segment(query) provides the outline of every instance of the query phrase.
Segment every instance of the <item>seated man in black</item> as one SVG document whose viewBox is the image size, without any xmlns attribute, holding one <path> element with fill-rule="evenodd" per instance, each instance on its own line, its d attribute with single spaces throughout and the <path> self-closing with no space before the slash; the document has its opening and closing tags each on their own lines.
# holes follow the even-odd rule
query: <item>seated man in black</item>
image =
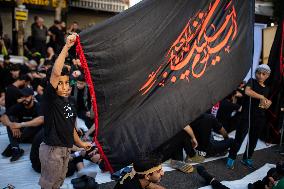
<svg viewBox="0 0 284 189">
<path fill-rule="evenodd" d="M 21 94 L 20 89 L 25 87 L 30 80 L 31 82 L 31 78 L 27 75 L 20 75 L 20 77 L 15 81 L 11 84 L 6 87 L 5 96 L 5 107 L 7 112 L 9 108 L 16 104 L 17 104 L 18 100 L 21 96 Z"/>
<path fill-rule="evenodd" d="M 239 90 L 237 90 L 233 91 L 233 92 L 220 102 L 219 110 L 218 110 L 216 118 L 223 126 L 226 130 L 228 132 L 235 130 L 239 123 L 239 112 L 241 112 L 242 108 L 242 106 L 237 103 L 237 100 L 243 97 Z"/>
<path fill-rule="evenodd" d="M 163 189 L 165 188 L 156 184 L 159 183 L 161 179 L 164 174 L 161 163 L 162 163 L 161 159 L 156 156 L 152 155 L 144 155 L 142 156 L 137 158 L 133 165 L 133 169 L 131 173 L 126 174 L 116 185 L 113 189 Z"/>
<path fill-rule="evenodd" d="M 92 118 L 91 117 L 90 108 L 91 110 L 91 98 L 89 92 L 88 87 L 85 81 L 84 75 L 80 74 L 82 75 L 78 76 L 76 83 L 72 90 L 72 95 L 74 98 L 76 102 L 76 107 L 77 115 L 80 119 L 84 120 L 87 127 L 90 129 L 94 122 Z"/>
<path fill-rule="evenodd" d="M 1 155 L 8 157 L 12 156 L 10 160 L 11 162 L 19 159 L 23 154 L 24 150 L 19 148 L 19 142 L 31 143 L 34 137 L 41 128 L 41 126 L 44 122 L 44 118 L 41 113 L 39 104 L 34 101 L 33 90 L 29 88 L 25 88 L 21 90 L 22 97 L 21 102 L 9 108 L 7 112 L 3 115 L 2 120 L 3 123 L 7 128 L 8 135 L 10 144 L 8 146 Z"/>
<path fill-rule="evenodd" d="M 233 139 L 230 139 L 226 131 L 214 116 L 210 114 L 203 114 L 193 122 L 190 124 L 194 132 L 199 145 L 198 144 L 197 150 L 200 152 L 198 153 L 204 156 L 214 156 L 227 151 L 233 143 Z M 220 141 L 214 140 L 214 139 L 212 135 L 212 130 L 216 132 L 216 133 L 220 133 L 223 137 L 225 139 Z"/>
</svg>

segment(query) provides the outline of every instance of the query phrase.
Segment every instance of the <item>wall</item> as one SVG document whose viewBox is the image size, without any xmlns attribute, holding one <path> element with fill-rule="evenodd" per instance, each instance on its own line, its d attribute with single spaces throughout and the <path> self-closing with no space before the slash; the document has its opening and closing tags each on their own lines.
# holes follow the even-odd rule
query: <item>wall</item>
<svg viewBox="0 0 284 189">
<path fill-rule="evenodd" d="M 263 55 L 262 53 L 263 59 L 263 63 L 267 64 L 268 62 L 270 52 L 275 36 L 277 30 L 277 26 L 273 26 L 275 27 L 269 27 L 263 30 Z"/>
<path fill-rule="evenodd" d="M 89 26 L 103 21 L 115 15 L 114 13 L 110 13 L 91 10 L 82 9 L 74 8 L 70 8 L 68 13 L 67 16 L 67 25 L 71 24 L 73 21 L 77 21 L 79 24 L 81 28 L 85 28 Z M 44 18 L 46 27 L 48 27 L 48 28 L 53 24 L 54 20 L 54 15 L 55 15 L 54 11 L 33 9 L 29 9 L 28 21 L 26 22 L 25 31 L 25 38 L 27 38 L 30 34 L 31 36 L 31 25 L 34 21 L 34 16 L 39 16 Z M 12 8 L 10 7 L 2 7 L 1 5 L 0 10 L 1 16 L 3 24 L 3 34 L 8 34 L 11 39 L 12 37 Z"/>
</svg>

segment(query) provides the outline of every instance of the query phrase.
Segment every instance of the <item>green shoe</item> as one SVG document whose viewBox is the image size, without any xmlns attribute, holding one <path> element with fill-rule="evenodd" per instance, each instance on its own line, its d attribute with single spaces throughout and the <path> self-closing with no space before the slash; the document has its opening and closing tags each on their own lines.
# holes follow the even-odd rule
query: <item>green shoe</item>
<svg viewBox="0 0 284 189">
<path fill-rule="evenodd" d="M 193 157 L 191 157 L 187 156 L 185 162 L 188 163 L 201 163 L 205 161 L 205 157 L 203 156 L 201 156 L 196 153 Z"/>
</svg>

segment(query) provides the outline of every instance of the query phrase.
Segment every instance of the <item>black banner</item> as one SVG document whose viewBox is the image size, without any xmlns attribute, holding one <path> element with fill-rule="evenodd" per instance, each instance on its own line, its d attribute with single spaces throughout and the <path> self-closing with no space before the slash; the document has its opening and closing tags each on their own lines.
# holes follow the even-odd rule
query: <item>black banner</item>
<svg viewBox="0 0 284 189">
<path fill-rule="evenodd" d="M 184 127 L 236 88 L 240 83 L 248 71 L 252 60 L 253 45 L 254 1 L 230 0 L 146 0 L 137 5 L 97 26 L 88 29 L 79 34 L 90 72 L 96 96 L 96 102 L 98 113 L 98 121 L 96 139 L 99 143 L 100 151 L 105 160 L 110 163 L 108 169 L 112 171 L 117 170 L 131 163 L 138 153 L 151 151 L 172 137 Z"/>
<path fill-rule="evenodd" d="M 280 139 L 280 130 L 282 126 L 284 112 L 281 112 L 281 108 L 284 108 L 284 84 L 283 82 L 284 74 L 284 21 L 283 18 L 279 23 L 277 30 L 272 47 L 270 53 L 268 63 L 271 69 L 271 74 L 267 81 L 267 85 L 271 88 L 269 97 L 272 102 L 272 104 L 268 111 L 268 125 L 267 130 L 262 137 L 263 140 L 270 143 L 279 143 Z"/>
</svg>

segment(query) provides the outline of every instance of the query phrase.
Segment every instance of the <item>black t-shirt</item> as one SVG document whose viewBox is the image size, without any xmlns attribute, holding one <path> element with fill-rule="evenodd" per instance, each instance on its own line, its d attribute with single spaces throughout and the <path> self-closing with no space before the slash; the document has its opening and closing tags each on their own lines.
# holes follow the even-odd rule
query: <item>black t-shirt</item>
<svg viewBox="0 0 284 189">
<path fill-rule="evenodd" d="M 211 135 L 211 131 L 213 130 L 217 133 L 221 130 L 222 126 L 222 124 L 218 122 L 218 121 L 214 116 L 210 114 L 205 113 L 201 115 L 201 116 L 191 123 L 190 124 L 191 128 L 192 128 L 198 142 L 201 138 L 209 139 Z M 205 137 L 206 136 L 208 137 Z"/>
<path fill-rule="evenodd" d="M 5 99 L 5 107 L 7 111 L 8 111 L 10 107 L 16 104 L 17 104 L 17 99 L 18 99 L 22 96 L 19 88 L 18 88 L 12 84 L 10 85 L 6 88 Z"/>
<path fill-rule="evenodd" d="M 54 146 L 58 146 L 71 148 L 74 143 L 74 138 L 73 134 L 75 125 L 76 115 L 75 108 L 70 102 L 68 98 L 61 97 L 56 94 L 56 91 L 50 83 L 48 83 L 44 91 L 42 102 L 41 101 L 45 120 L 44 127 L 44 141 L 47 145 Z"/>
<path fill-rule="evenodd" d="M 115 185 L 114 189 L 143 189 L 138 178 L 136 177 L 132 178 L 134 179 L 124 181 L 123 185 L 122 183 L 121 185 L 119 182 Z"/>
<path fill-rule="evenodd" d="M 2 77 L 1 82 L 4 87 L 5 88 L 10 85 L 16 80 L 12 78 L 12 75 L 11 75 L 9 66 L 7 66 L 3 68 L 2 67 L 1 76 L 0 75 L 1 79 Z"/>
<path fill-rule="evenodd" d="M 33 107 L 29 109 L 25 108 L 23 104 L 19 103 L 20 104 L 16 104 L 9 108 L 9 110 L 5 113 L 9 116 L 12 116 L 16 118 L 17 118 L 18 122 L 22 122 L 29 121 L 37 117 L 42 116 L 43 116 L 39 103 L 35 102 Z"/>
<path fill-rule="evenodd" d="M 248 86 L 255 92 L 266 97 L 268 97 L 269 92 L 269 88 L 265 86 L 266 87 L 261 86 L 255 79 L 250 79 L 247 84 L 246 86 Z M 265 109 L 259 107 L 260 101 L 260 100 L 255 98 L 251 98 L 251 114 L 254 116 L 265 116 Z M 243 109 L 242 116 L 247 117 L 248 117 L 249 113 L 250 96 L 245 95 L 243 103 Z"/>
<path fill-rule="evenodd" d="M 228 100 L 229 99 L 225 99 L 220 102 L 220 106 L 218 111 L 217 114 L 217 118 L 220 123 L 225 126 L 229 126 L 232 113 L 232 112 L 237 111 L 239 110 L 241 106 L 238 104 L 233 103 Z"/>
<path fill-rule="evenodd" d="M 91 102 L 89 92 L 87 87 L 86 87 L 82 89 L 78 89 L 76 86 L 72 89 L 75 89 L 72 91 L 76 102 L 76 108 L 78 117 L 82 119 L 86 119 L 86 112 L 90 110 L 91 108 Z"/>
<path fill-rule="evenodd" d="M 50 32 L 55 35 L 55 40 L 54 42 L 52 38 L 52 41 L 53 43 L 57 43 L 59 45 L 63 46 L 64 44 L 64 32 L 55 26 L 51 26 L 49 29 Z"/>
</svg>

